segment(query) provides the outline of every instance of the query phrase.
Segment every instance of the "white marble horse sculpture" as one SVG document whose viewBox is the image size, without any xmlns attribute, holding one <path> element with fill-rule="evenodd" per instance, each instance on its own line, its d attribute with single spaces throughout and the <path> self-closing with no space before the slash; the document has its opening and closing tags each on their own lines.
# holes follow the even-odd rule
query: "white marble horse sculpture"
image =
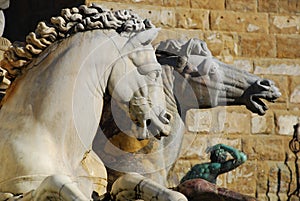
<svg viewBox="0 0 300 201">
<path fill-rule="evenodd" d="M 156 37 L 157 29 L 151 27 L 148 21 L 144 21 L 128 11 L 118 11 L 114 12 L 103 9 L 96 4 L 89 7 L 83 6 L 76 8 L 62 10 L 61 16 L 51 19 L 51 25 L 40 23 L 35 32 L 28 35 L 25 43 L 16 43 L 5 54 L 5 59 L 1 61 L 1 66 L 8 71 L 8 75 L 13 81 L 1 103 L 0 118 L 1 125 L 0 130 L 0 159 L 1 163 L 0 176 L 0 199 L 5 200 L 15 194 L 23 194 L 18 197 L 10 198 L 17 200 L 90 200 L 91 193 L 98 186 L 100 193 L 104 193 L 106 185 L 106 172 L 101 160 L 92 154 L 91 145 L 97 129 L 101 115 L 104 94 L 108 93 L 141 125 L 141 129 L 147 129 L 146 122 L 151 119 L 152 133 L 158 137 L 169 134 L 170 128 L 165 113 L 164 97 L 161 78 L 161 67 L 157 62 L 153 48 L 149 43 Z"/>
<path fill-rule="evenodd" d="M 192 109 L 214 107 L 221 105 L 245 105 L 251 112 L 263 115 L 269 107 L 259 99 L 264 99 L 272 102 L 282 95 L 279 90 L 271 80 L 260 78 L 257 76 L 223 63 L 214 58 L 207 47 L 205 42 L 198 39 L 191 39 L 186 41 L 178 40 L 169 40 L 161 42 L 157 47 L 156 52 L 157 58 L 163 69 L 162 75 L 163 79 L 164 91 L 166 95 L 167 111 L 173 117 L 170 123 L 172 130 L 169 136 L 160 140 L 154 138 L 150 138 L 147 144 L 135 152 L 119 155 L 121 156 L 114 155 L 116 160 L 104 160 L 105 165 L 109 167 L 110 182 L 113 183 L 115 179 L 119 179 L 112 185 L 112 195 L 115 197 L 127 196 L 137 194 L 136 188 L 130 188 L 130 186 L 136 187 L 140 183 L 144 184 L 139 175 L 135 175 L 119 177 L 121 172 L 128 172 L 129 168 L 144 175 L 165 186 L 170 187 L 174 187 L 179 184 L 180 178 L 174 173 L 170 169 L 179 156 L 184 130 L 183 122 L 178 114 L 180 114 L 183 119 L 187 110 Z M 109 116 L 103 115 L 100 127 L 105 125 L 105 132 L 117 136 L 119 135 L 118 130 L 114 128 L 112 120 Z M 102 155 L 110 155 L 104 150 L 97 150 L 97 154 Z M 94 148 L 98 147 L 99 142 L 97 136 L 94 142 Z M 123 187 L 125 183 L 132 183 L 126 188 Z M 113 109 L 112 114 L 117 113 Z M 156 191 L 162 191 L 166 187 Z"/>
</svg>

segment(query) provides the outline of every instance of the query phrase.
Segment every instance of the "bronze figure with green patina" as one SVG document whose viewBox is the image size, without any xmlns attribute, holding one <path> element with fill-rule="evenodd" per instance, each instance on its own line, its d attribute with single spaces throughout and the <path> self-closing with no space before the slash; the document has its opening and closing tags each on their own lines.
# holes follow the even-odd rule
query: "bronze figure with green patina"
<svg viewBox="0 0 300 201">
<path fill-rule="evenodd" d="M 207 151 L 210 152 L 210 158 L 211 162 L 207 163 L 198 164 L 192 167 L 188 173 L 181 179 L 181 183 L 188 180 L 195 179 L 199 178 L 204 179 L 212 183 L 216 183 L 217 177 L 221 174 L 228 172 L 236 168 L 242 164 L 247 160 L 247 156 L 242 152 L 230 146 L 222 144 L 218 144 L 211 147 L 209 147 Z M 227 153 L 228 153 L 234 158 L 227 160 Z"/>
</svg>

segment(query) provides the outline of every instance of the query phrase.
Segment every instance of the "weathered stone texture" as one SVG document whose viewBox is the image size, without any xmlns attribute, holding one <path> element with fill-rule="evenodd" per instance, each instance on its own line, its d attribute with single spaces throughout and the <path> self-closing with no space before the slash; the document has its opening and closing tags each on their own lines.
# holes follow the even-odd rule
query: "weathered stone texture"
<svg viewBox="0 0 300 201">
<path fill-rule="evenodd" d="M 280 13 L 291 14 L 291 13 L 298 14 L 300 13 L 300 5 L 299 0 L 278 0 L 278 5 L 279 11 Z"/>
<path fill-rule="evenodd" d="M 299 0 L 262 0 L 258 0 L 258 11 L 263 12 L 274 12 L 278 13 L 291 14 L 291 13 L 295 14 L 299 14 L 300 12 L 300 7 Z"/>
<path fill-rule="evenodd" d="M 238 54 L 238 45 L 239 39 L 237 34 L 233 33 L 213 32 L 205 32 L 204 36 L 204 40 L 207 44 L 213 55 L 219 56 L 224 55 L 225 52 L 228 52 L 228 56 L 230 55 L 231 57 L 239 55 Z"/>
<path fill-rule="evenodd" d="M 208 145 L 208 141 L 207 136 L 203 136 L 198 134 L 194 134 L 186 133 L 183 141 L 181 153 L 181 158 L 189 160 L 190 159 L 195 159 L 201 161 L 209 160 L 205 151 L 207 149 Z"/>
<path fill-rule="evenodd" d="M 258 59 L 254 60 L 254 68 L 255 66 L 254 74 L 258 74 L 259 75 L 263 74 L 268 75 L 266 74 L 279 75 L 289 75 L 296 76 L 300 75 L 300 60 L 298 59 Z"/>
<path fill-rule="evenodd" d="M 224 133 L 237 134 L 249 134 L 250 132 L 250 116 L 248 112 L 242 112 L 242 110 L 234 110 L 233 108 L 229 108 L 231 109 L 228 109 L 225 115 L 226 115 L 226 120 L 224 124 Z"/>
<path fill-rule="evenodd" d="M 276 55 L 276 47 L 275 36 L 271 35 L 263 34 L 242 34 L 240 43 L 241 49 L 241 56 L 246 57 L 275 57 Z"/>
<path fill-rule="evenodd" d="M 224 11 L 211 11 L 210 17 L 210 21 L 211 29 L 213 30 L 224 31 L 245 32 L 266 33 L 268 32 L 268 15 L 264 13 L 244 13 L 240 12 Z"/>
<path fill-rule="evenodd" d="M 299 111 L 276 111 L 275 114 L 275 120 L 276 120 L 275 124 L 277 127 L 277 133 L 280 135 L 288 135 L 292 136 L 294 132 L 293 126 L 300 121 L 300 115 Z"/>
<path fill-rule="evenodd" d="M 289 100 L 292 104 L 293 103 L 299 104 L 300 102 L 300 76 L 291 76 L 290 79 L 290 87 Z"/>
<path fill-rule="evenodd" d="M 185 39 L 187 40 L 191 38 L 202 38 L 204 37 L 202 32 L 200 32 L 197 30 L 189 30 L 176 28 L 170 29 L 166 28 L 162 28 L 159 32 L 158 36 L 154 41 L 153 43 L 154 45 L 162 41 L 169 39 Z"/>
<path fill-rule="evenodd" d="M 196 0 L 191 0 L 191 7 L 194 8 L 206 9 L 217 10 L 224 10 L 225 6 L 225 0 L 213 0 L 215 1 L 209 0 L 204 0 L 198 1 L 200 0 L 194 1 Z"/>
<path fill-rule="evenodd" d="M 237 192 L 243 192 L 243 193 L 248 195 L 255 196 L 256 186 L 256 167 L 257 165 L 255 161 L 247 161 L 247 162 L 243 164 L 234 170 L 227 173 L 226 174 L 226 188 L 233 190 Z"/>
<path fill-rule="evenodd" d="M 287 16 L 277 15 L 272 14 L 270 17 L 270 33 L 290 34 L 295 34 L 299 33 L 300 29 L 300 16 L 295 16 L 297 15 L 292 16 L 292 15 Z"/>
<path fill-rule="evenodd" d="M 258 11 L 261 12 L 268 12 L 270 13 L 279 11 L 278 10 L 278 0 L 259 0 L 257 1 L 258 3 Z"/>
<path fill-rule="evenodd" d="M 253 62 L 252 60 L 244 59 L 234 59 L 233 65 L 237 68 L 248 72 L 253 73 Z"/>
<path fill-rule="evenodd" d="M 266 115 L 262 116 L 260 116 L 256 114 L 252 114 L 251 125 L 251 133 L 254 134 L 270 134 L 273 132 L 274 126 L 274 117 L 272 113 L 267 113 Z"/>
<path fill-rule="evenodd" d="M 187 129 L 191 132 L 210 133 L 220 132 L 224 131 L 224 125 L 226 121 L 226 110 L 224 109 L 214 108 L 216 109 L 190 110 L 187 112 L 186 121 L 186 125 Z"/>
<path fill-rule="evenodd" d="M 250 11 L 255 12 L 257 9 L 257 1 L 255 0 L 226 0 L 225 2 L 226 10 L 241 11 L 248 12 Z"/>
<path fill-rule="evenodd" d="M 180 1 L 168 0 L 162 0 L 163 2 L 163 6 L 170 7 L 190 7 L 191 2 L 190 2 L 191 0 Z"/>
<path fill-rule="evenodd" d="M 277 57 L 280 58 L 300 58 L 300 48 L 299 43 L 300 45 L 300 39 L 299 35 L 278 35 L 277 37 L 276 35 L 277 47 Z"/>
<path fill-rule="evenodd" d="M 190 9 L 177 9 L 176 12 L 176 27 L 180 28 L 191 29 L 197 29 L 208 30 L 209 28 L 209 12 L 208 10 Z"/>
<path fill-rule="evenodd" d="M 250 122 L 249 124 L 250 117 L 249 112 L 242 108 L 238 107 L 226 107 L 225 109 L 220 108 L 216 108 L 212 110 L 210 109 L 194 110 L 189 110 L 187 114 L 186 120 L 186 124 L 188 131 L 192 132 L 211 133 L 224 133 L 237 134 L 246 133 L 246 134 L 250 133 Z"/>
<path fill-rule="evenodd" d="M 242 141 L 243 153 L 247 153 L 248 159 L 249 160 L 254 160 L 265 161 L 269 160 L 274 161 L 284 161 L 285 157 L 285 153 L 280 151 L 280 152 L 277 150 L 283 150 L 283 143 L 280 139 L 279 137 L 263 136 L 254 136 L 256 137 L 251 137 L 243 138 Z"/>
</svg>

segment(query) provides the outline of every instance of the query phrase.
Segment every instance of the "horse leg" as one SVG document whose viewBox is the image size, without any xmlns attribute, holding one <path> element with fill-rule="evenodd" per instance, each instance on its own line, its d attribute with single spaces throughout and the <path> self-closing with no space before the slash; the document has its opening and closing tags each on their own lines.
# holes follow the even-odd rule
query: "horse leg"
<svg viewBox="0 0 300 201">
<path fill-rule="evenodd" d="M 22 201 L 38 201 L 47 200 L 68 201 L 87 201 L 92 199 L 87 198 L 79 189 L 76 183 L 70 179 L 70 177 L 63 175 L 53 175 L 44 179 L 40 186 L 35 190 L 25 194 L 23 198 L 19 200 Z"/>
<path fill-rule="evenodd" d="M 182 194 L 178 192 L 169 189 L 155 182 L 150 179 L 136 173 L 129 173 L 122 176 L 116 180 L 112 186 L 111 195 L 113 200 L 118 201 L 124 201 L 141 199 L 147 201 L 187 201 L 187 198 Z"/>
</svg>

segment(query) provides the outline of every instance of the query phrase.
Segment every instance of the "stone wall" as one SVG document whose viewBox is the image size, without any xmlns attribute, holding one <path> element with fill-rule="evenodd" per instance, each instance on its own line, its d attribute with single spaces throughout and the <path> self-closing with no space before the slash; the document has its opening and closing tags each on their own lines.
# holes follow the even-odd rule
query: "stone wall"
<svg viewBox="0 0 300 201">
<path fill-rule="evenodd" d="M 213 54 L 224 62 L 231 63 L 240 68 L 260 76 L 274 80 L 276 84 L 280 88 L 282 95 L 276 103 L 268 103 L 270 108 L 265 116 L 254 115 L 242 106 L 231 106 L 189 111 L 186 120 L 187 130 L 185 137 L 182 157 L 177 161 L 176 174 L 173 178 L 180 179 L 183 175 L 192 165 L 208 161 L 208 155 L 204 152 L 207 147 L 220 142 L 236 147 L 246 153 L 248 157 L 247 162 L 235 170 L 219 177 L 218 184 L 242 193 L 257 197 L 261 200 L 287 200 L 287 194 L 295 190 L 296 186 L 295 174 L 294 155 L 289 149 L 289 142 L 292 138 L 294 126 L 300 119 L 300 0 L 121 0 L 89 0 L 85 3 L 96 2 L 112 9 L 132 9 L 141 16 L 149 18 L 158 27 L 162 28 L 158 41 L 170 38 L 188 38 L 195 37 L 205 40 Z"/>
</svg>

